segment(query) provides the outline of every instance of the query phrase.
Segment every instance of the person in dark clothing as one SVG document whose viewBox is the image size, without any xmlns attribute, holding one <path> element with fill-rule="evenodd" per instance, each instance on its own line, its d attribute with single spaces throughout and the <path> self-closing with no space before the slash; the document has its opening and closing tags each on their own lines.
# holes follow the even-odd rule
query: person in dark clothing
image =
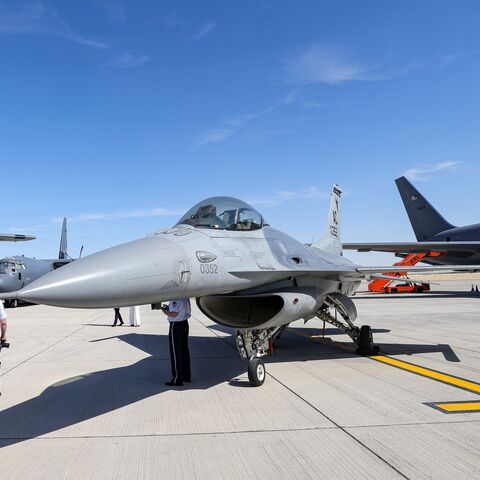
<svg viewBox="0 0 480 480">
<path fill-rule="evenodd" d="M 169 341 L 172 375 L 172 379 L 164 384 L 168 386 L 182 386 L 184 382 L 191 382 L 190 356 L 188 344 L 189 328 L 188 319 L 191 315 L 190 299 L 176 299 L 170 301 L 168 306 L 163 307 L 162 310 L 167 316 L 170 323 L 169 330 Z"/>
<path fill-rule="evenodd" d="M 116 307 L 114 309 L 115 313 L 114 324 L 113 322 L 112 327 L 114 327 L 117 325 L 117 321 L 119 321 L 119 325 L 122 326 L 124 323 L 120 312 L 120 308 Z"/>
</svg>

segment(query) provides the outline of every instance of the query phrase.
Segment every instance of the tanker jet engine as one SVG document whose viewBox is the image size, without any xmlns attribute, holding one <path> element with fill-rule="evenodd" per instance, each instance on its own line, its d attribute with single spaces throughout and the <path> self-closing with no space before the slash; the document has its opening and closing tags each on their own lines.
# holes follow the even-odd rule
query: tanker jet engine
<svg viewBox="0 0 480 480">
<path fill-rule="evenodd" d="M 301 319 L 308 320 L 317 317 L 343 330 L 359 347 L 358 353 L 368 354 L 375 351 L 370 328 L 367 324 L 360 328 L 354 325 L 357 314 L 355 306 L 349 297 L 358 287 L 362 279 L 376 278 L 380 272 L 403 271 L 405 267 L 360 267 L 343 257 L 340 239 L 339 216 L 340 187 L 333 186 L 327 231 L 322 240 L 307 246 L 269 225 L 259 212 L 243 201 L 228 197 L 213 197 L 199 203 L 186 213 L 173 228 L 161 230 L 149 236 L 90 255 L 45 275 L 16 293 L 15 298 L 49 305 L 79 308 L 107 308 L 146 304 L 155 304 L 177 298 L 195 298 L 201 311 L 215 322 L 236 329 L 235 336 L 240 356 L 249 362 L 248 375 L 250 383 L 255 386 L 263 384 L 266 374 L 263 357 L 271 352 L 272 339 L 292 322 Z M 411 267 L 414 272 L 434 271 L 445 267 Z M 466 270 L 477 270 L 480 266 L 453 267 Z"/>
<path fill-rule="evenodd" d="M 66 218 L 63 219 L 62 229 L 58 259 L 39 259 L 22 256 L 13 256 L 0 259 L 0 293 L 9 292 L 13 292 L 21 288 L 49 272 L 72 261 L 67 252 L 67 229 Z M 6 300 L 6 306 L 11 307 L 16 307 L 18 302 L 16 298 L 4 297 Z"/>
</svg>

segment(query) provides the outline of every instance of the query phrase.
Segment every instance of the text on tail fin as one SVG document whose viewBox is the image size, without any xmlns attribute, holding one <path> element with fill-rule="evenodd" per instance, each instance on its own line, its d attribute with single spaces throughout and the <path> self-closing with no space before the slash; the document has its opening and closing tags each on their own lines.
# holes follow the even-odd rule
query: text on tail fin
<svg viewBox="0 0 480 480">
<path fill-rule="evenodd" d="M 326 231 L 324 235 L 319 241 L 312 244 L 313 247 L 330 251 L 340 255 L 342 254 L 342 246 L 340 238 L 340 198 L 342 194 L 342 188 L 334 183 L 332 190 L 329 213 Z"/>
</svg>

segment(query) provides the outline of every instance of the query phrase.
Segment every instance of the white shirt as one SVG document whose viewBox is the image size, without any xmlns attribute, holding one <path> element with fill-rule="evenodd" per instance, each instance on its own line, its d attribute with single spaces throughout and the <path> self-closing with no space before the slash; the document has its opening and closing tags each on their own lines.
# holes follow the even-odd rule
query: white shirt
<svg viewBox="0 0 480 480">
<path fill-rule="evenodd" d="M 179 314 L 175 318 L 168 316 L 169 322 L 178 322 L 186 320 L 191 317 L 191 307 L 189 299 L 174 299 L 169 302 L 169 312 L 176 312 Z"/>
<path fill-rule="evenodd" d="M 5 320 L 7 318 L 5 310 L 3 305 L 3 301 L 0 301 L 0 321 L 3 320 Z"/>
</svg>

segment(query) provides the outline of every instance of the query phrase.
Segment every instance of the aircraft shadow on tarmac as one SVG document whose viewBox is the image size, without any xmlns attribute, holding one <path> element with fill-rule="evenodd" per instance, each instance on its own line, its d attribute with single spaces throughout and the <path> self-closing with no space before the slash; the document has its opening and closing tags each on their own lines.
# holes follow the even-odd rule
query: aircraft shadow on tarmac
<svg viewBox="0 0 480 480">
<path fill-rule="evenodd" d="M 133 364 L 67 378 L 48 387 L 38 396 L 8 408 L 0 412 L 0 448 L 51 433 L 162 393 L 169 389 L 163 383 L 170 375 L 170 361 L 165 355 L 168 338 L 164 335 L 130 333 L 109 338 L 117 338 L 151 355 Z M 185 385 L 182 389 L 206 389 L 245 374 L 247 364 L 238 358 L 233 337 L 194 337 L 189 338 L 192 358 L 193 382 Z M 342 350 L 308 338 L 310 334 L 319 335 L 319 329 L 288 329 L 277 342 L 274 355 L 268 358 L 268 364 L 290 361 L 307 361 L 356 357 L 354 353 Z M 404 354 L 440 351 L 453 353 L 448 345 L 416 345 L 380 344 L 384 350 L 391 354 Z M 230 386 L 247 386 L 248 382 L 241 380 L 230 380 Z M 336 329 L 327 329 L 328 335 L 336 334 Z M 301 335 L 289 330 L 302 330 Z M 208 352 L 219 352 L 209 357 Z M 98 342 L 107 338 L 92 341 Z"/>
</svg>

